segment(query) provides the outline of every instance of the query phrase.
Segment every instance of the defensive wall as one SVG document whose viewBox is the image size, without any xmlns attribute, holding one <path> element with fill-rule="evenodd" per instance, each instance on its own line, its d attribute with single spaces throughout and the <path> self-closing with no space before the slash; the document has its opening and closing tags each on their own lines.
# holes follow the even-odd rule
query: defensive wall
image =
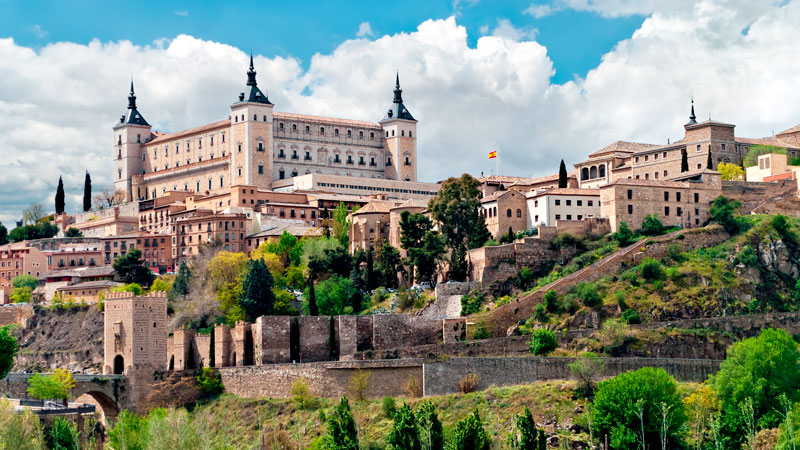
<svg viewBox="0 0 800 450">
<path fill-rule="evenodd" d="M 582 282 L 593 282 L 605 276 L 610 276 L 618 272 L 624 264 L 635 264 L 639 262 L 645 257 L 661 258 L 667 255 L 667 250 L 670 244 L 678 244 L 684 252 L 698 248 L 713 246 L 725 241 L 730 237 L 722 228 L 716 225 L 690 230 L 681 230 L 661 236 L 649 238 L 639 241 L 608 256 L 580 270 L 555 281 L 492 311 L 486 319 L 494 336 L 504 336 L 510 326 L 519 323 L 533 315 L 533 307 L 542 302 L 545 292 L 552 290 L 563 296 L 576 284 Z"/>
<path fill-rule="evenodd" d="M 798 186 L 798 180 L 782 180 L 774 182 L 760 182 L 728 181 L 722 180 L 722 195 L 730 199 L 736 200 L 741 202 L 740 214 L 749 214 L 762 204 L 775 201 L 783 197 L 790 197 L 797 194 Z"/>
<path fill-rule="evenodd" d="M 32 305 L 26 304 L 8 304 L 6 305 L 0 305 L 0 327 L 14 324 L 24 328 L 26 326 L 27 320 L 34 315 L 34 309 Z"/>
<path fill-rule="evenodd" d="M 480 378 L 475 390 L 483 390 L 491 386 L 505 386 L 527 384 L 539 381 L 571 379 L 572 375 L 568 365 L 574 362 L 574 358 L 562 357 L 501 357 L 495 358 L 453 358 L 443 361 L 430 361 L 418 359 L 305 363 L 223 368 L 219 369 L 226 391 L 241 397 L 252 398 L 287 398 L 291 396 L 292 385 L 300 380 L 305 381 L 311 393 L 316 396 L 334 398 L 350 393 L 353 375 L 360 371 L 368 374 L 366 394 L 370 397 L 397 396 L 409 396 L 410 378 L 414 379 L 420 393 L 425 396 L 450 394 L 458 392 L 458 381 L 470 374 L 475 374 Z M 656 367 L 664 369 L 679 381 L 702 382 L 717 371 L 722 361 L 657 358 L 603 358 L 606 367 L 603 376 L 608 377 L 644 367 Z"/>
</svg>

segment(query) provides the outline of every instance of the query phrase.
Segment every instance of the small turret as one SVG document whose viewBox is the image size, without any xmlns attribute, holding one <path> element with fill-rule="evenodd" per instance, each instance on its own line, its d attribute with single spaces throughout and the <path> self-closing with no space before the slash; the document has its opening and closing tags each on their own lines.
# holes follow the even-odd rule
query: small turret
<svg viewBox="0 0 800 450">
<path fill-rule="evenodd" d="M 689 118 L 690 119 L 688 123 L 685 125 L 692 125 L 697 124 L 696 117 L 694 109 L 693 100 L 693 98 L 692 97 L 691 104 L 691 112 Z"/>
</svg>

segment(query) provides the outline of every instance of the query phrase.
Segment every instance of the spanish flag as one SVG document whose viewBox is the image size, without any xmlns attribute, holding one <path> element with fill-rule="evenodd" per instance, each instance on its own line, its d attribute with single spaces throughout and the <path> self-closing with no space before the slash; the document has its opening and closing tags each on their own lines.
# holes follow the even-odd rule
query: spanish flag
<svg viewBox="0 0 800 450">
<path fill-rule="evenodd" d="M 488 156 L 489 159 L 492 159 L 497 157 L 497 151 L 492 151 L 494 152 L 490 152 Z"/>
</svg>

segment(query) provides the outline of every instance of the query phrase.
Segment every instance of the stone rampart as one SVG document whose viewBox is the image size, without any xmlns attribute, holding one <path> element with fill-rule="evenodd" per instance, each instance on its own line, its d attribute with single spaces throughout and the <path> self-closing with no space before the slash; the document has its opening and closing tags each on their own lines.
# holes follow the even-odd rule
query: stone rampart
<svg viewBox="0 0 800 450">
<path fill-rule="evenodd" d="M 477 248 L 467 252 L 467 259 L 470 269 L 468 275 L 469 280 L 480 283 L 484 286 L 490 285 L 496 282 L 502 282 L 517 277 L 522 268 L 526 267 L 535 272 L 545 269 L 553 263 L 562 264 L 572 258 L 576 252 L 575 247 L 554 248 L 549 240 L 534 238 L 526 238 L 521 241 L 503 245 Z"/>
<path fill-rule="evenodd" d="M 796 194 L 798 187 L 796 180 L 783 180 L 779 181 L 766 183 L 762 182 L 722 181 L 722 195 L 730 199 L 736 200 L 740 201 L 742 205 L 739 211 L 743 214 L 748 214 L 761 205 L 765 203 L 776 201 L 785 196 L 791 196 Z"/>
<path fill-rule="evenodd" d="M 27 322 L 27 319 L 34 315 L 34 310 L 33 306 L 26 304 L 9 304 L 7 305 L 0 305 L 0 327 L 15 324 L 24 328 Z"/>
</svg>

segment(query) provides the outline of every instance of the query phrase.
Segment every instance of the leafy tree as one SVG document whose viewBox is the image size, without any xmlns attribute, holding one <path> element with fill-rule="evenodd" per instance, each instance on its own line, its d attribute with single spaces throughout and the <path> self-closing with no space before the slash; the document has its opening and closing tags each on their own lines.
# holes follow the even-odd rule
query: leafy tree
<svg viewBox="0 0 800 450">
<path fill-rule="evenodd" d="M 538 435 L 535 422 L 527 405 L 522 414 L 516 415 L 514 419 L 515 429 L 512 433 L 509 440 L 510 447 L 515 450 L 548 450 L 539 446 Z"/>
<path fill-rule="evenodd" d="M 382 399 L 381 406 L 383 414 L 386 418 L 393 419 L 397 411 L 395 399 L 391 396 L 387 396 Z"/>
<path fill-rule="evenodd" d="M 189 283 L 191 279 L 191 271 L 186 262 L 187 261 L 182 261 L 177 274 L 173 282 L 170 290 L 168 296 L 170 300 L 180 297 L 185 297 L 189 292 Z"/>
<path fill-rule="evenodd" d="M 34 276 L 27 274 L 23 274 L 15 277 L 11 280 L 12 287 L 16 288 L 27 287 L 33 290 L 38 286 L 38 280 Z"/>
<path fill-rule="evenodd" d="M 145 450 L 144 441 L 147 428 L 147 419 L 124 409 L 117 417 L 116 421 L 112 423 L 112 427 L 108 433 L 109 443 L 109 447 L 113 449 L 138 450 Z"/>
<path fill-rule="evenodd" d="M 327 420 L 328 426 L 328 433 L 326 437 L 327 448 L 334 450 L 359 450 L 359 445 L 356 425 L 346 396 L 341 398 L 340 404 L 335 407 L 333 412 L 329 415 Z"/>
<path fill-rule="evenodd" d="M 134 248 L 129 250 L 126 254 L 116 258 L 113 264 L 113 268 L 122 281 L 126 283 L 136 283 L 142 286 L 149 286 L 156 277 L 149 268 L 144 265 L 144 261 L 141 259 L 142 251 L 138 248 Z"/>
<path fill-rule="evenodd" d="M 216 293 L 216 297 L 220 305 L 220 309 L 225 317 L 227 325 L 234 326 L 236 322 L 243 321 L 247 319 L 245 312 L 239 303 L 239 300 L 242 295 L 242 283 L 225 283 Z"/>
<path fill-rule="evenodd" d="M 649 214 L 645 216 L 642 225 L 642 234 L 649 236 L 655 236 L 659 235 L 664 234 L 664 226 L 660 219 L 654 214 Z"/>
<path fill-rule="evenodd" d="M 30 303 L 32 299 L 32 288 L 25 286 L 23 287 L 13 288 L 9 296 L 10 300 L 14 303 Z"/>
<path fill-rule="evenodd" d="M 668 448 L 681 448 L 680 437 L 686 418 L 675 380 L 661 368 L 646 367 L 635 371 L 627 372 L 599 383 L 596 393 L 591 414 L 595 429 L 600 436 L 608 436 L 610 447 L 614 449 L 638 449 L 643 438 L 647 448 L 660 448 L 661 437 L 660 432 L 664 430 Z M 668 409 L 669 416 L 665 427 L 662 427 L 662 409 Z"/>
<path fill-rule="evenodd" d="M 530 352 L 537 356 L 543 356 L 549 354 L 557 348 L 558 344 L 555 334 L 552 330 L 545 328 L 538 328 L 533 331 L 531 340 L 529 344 Z"/>
<path fill-rule="evenodd" d="M 404 404 L 393 416 L 393 425 L 387 438 L 387 442 L 390 449 L 403 450 L 421 450 L 421 445 L 417 425 L 417 421 L 413 411 L 408 404 Z"/>
<path fill-rule="evenodd" d="M 280 316 L 294 316 L 299 314 L 299 311 L 291 304 L 297 300 L 294 294 L 286 290 L 275 287 L 273 288 L 273 292 L 275 299 L 273 314 Z"/>
<path fill-rule="evenodd" d="M 380 241 L 377 246 L 375 254 L 376 260 L 375 267 L 375 271 L 381 286 L 388 288 L 396 288 L 398 285 L 397 275 L 401 268 L 402 263 L 402 259 L 398 250 L 394 247 L 384 241 Z"/>
<path fill-rule="evenodd" d="M 311 315 L 316 315 L 311 313 L 311 296 L 313 292 L 316 306 L 318 309 L 318 314 L 325 315 L 340 315 L 345 313 L 345 308 L 349 307 L 353 304 L 356 291 L 350 278 L 341 277 L 337 275 L 333 275 L 328 279 L 318 282 L 316 288 L 312 290 L 311 285 L 307 288 L 305 297 L 307 302 L 306 308 Z M 350 311 L 351 314 L 356 311 Z"/>
<path fill-rule="evenodd" d="M 689 170 L 688 161 L 688 156 L 686 148 L 681 149 L 681 173 L 686 172 Z"/>
<path fill-rule="evenodd" d="M 711 150 L 709 149 L 707 157 L 707 166 L 706 164 L 707 169 L 709 169 L 713 170 L 713 161 L 711 153 Z"/>
<path fill-rule="evenodd" d="M 742 226 L 737 219 L 738 211 L 741 205 L 740 201 L 732 201 L 721 195 L 714 199 L 710 207 L 709 212 L 714 221 L 721 225 L 727 232 L 733 235 L 738 233 L 742 230 Z"/>
<path fill-rule="evenodd" d="M 354 264 L 350 274 L 349 280 L 353 288 L 353 294 L 350 300 L 349 304 L 352 308 L 353 314 L 358 314 L 362 309 L 363 297 L 366 290 L 366 286 L 356 266 Z"/>
<path fill-rule="evenodd" d="M 44 221 L 15 228 L 8 234 L 8 240 L 11 242 L 19 242 L 27 240 L 50 238 L 54 236 L 58 233 L 58 227 L 47 221 Z"/>
<path fill-rule="evenodd" d="M 722 181 L 723 180 L 743 181 L 745 178 L 745 170 L 738 165 L 733 163 L 727 163 L 723 162 L 718 165 L 717 169 L 721 174 Z"/>
<path fill-rule="evenodd" d="M 242 291 L 239 300 L 239 304 L 243 310 L 249 322 L 254 322 L 258 317 L 273 314 L 275 298 L 272 290 L 274 282 L 271 274 L 263 261 L 258 258 L 247 263 L 246 274 L 242 283 Z"/>
<path fill-rule="evenodd" d="M 3 245 L 8 243 L 8 231 L 6 227 L 0 221 L 0 245 Z"/>
<path fill-rule="evenodd" d="M 433 281 L 436 268 L 438 262 L 446 252 L 444 239 L 438 232 L 434 230 L 433 223 L 425 214 L 416 213 L 412 214 L 408 211 L 402 211 L 400 223 L 401 235 L 401 247 L 407 251 L 409 263 L 415 268 L 414 278 L 418 281 Z"/>
<path fill-rule="evenodd" d="M 484 220 L 479 214 L 480 199 L 479 182 L 468 174 L 464 174 L 459 178 L 450 178 L 441 184 L 441 188 L 437 196 L 430 200 L 428 208 L 446 239 L 452 252 L 450 259 L 450 278 L 459 281 L 465 279 L 467 267 L 466 262 L 466 249 L 481 247 L 491 237 Z"/>
<path fill-rule="evenodd" d="M 618 229 L 613 235 L 613 239 L 616 240 L 621 247 L 627 245 L 632 241 L 633 237 L 633 233 L 626 222 L 621 222 L 618 227 Z"/>
<path fill-rule="evenodd" d="M 418 429 L 418 433 L 420 437 L 421 447 L 425 450 L 444 450 L 443 426 L 436 412 L 436 408 L 430 400 L 426 400 L 417 407 L 416 414 Z"/>
<path fill-rule="evenodd" d="M 664 278 L 664 272 L 662 264 L 657 260 L 653 258 L 647 257 L 642 262 L 639 266 L 639 271 L 641 277 L 648 281 L 653 281 L 660 280 Z"/>
<path fill-rule="evenodd" d="M 171 292 L 172 283 L 166 279 L 162 278 L 156 278 L 150 287 L 149 292 Z"/>
<path fill-rule="evenodd" d="M 787 150 L 786 148 L 768 145 L 760 145 L 754 145 L 749 148 L 747 153 L 743 159 L 743 167 L 750 167 L 758 165 L 758 157 L 762 155 L 771 153 L 778 154 L 787 155 Z"/>
<path fill-rule="evenodd" d="M 351 220 L 348 218 L 349 212 L 346 206 L 343 202 L 341 202 L 332 213 L 333 223 L 333 235 L 339 242 L 342 247 L 347 248 L 349 245 L 349 236 L 348 236 Z"/>
<path fill-rule="evenodd" d="M 557 312 L 559 308 L 558 301 L 558 295 L 555 291 L 551 289 L 546 292 L 543 298 L 543 303 L 545 307 L 548 312 L 553 313 Z"/>
<path fill-rule="evenodd" d="M 573 289 L 575 294 L 585 306 L 592 308 L 598 306 L 602 301 L 597 289 L 593 283 L 586 283 L 582 282 L 577 284 Z"/>
<path fill-rule="evenodd" d="M 63 417 L 56 417 L 53 422 L 49 432 L 48 441 L 49 445 L 48 448 L 52 448 L 54 450 L 80 450 L 79 439 L 79 433 L 76 425 L 69 420 Z"/>
<path fill-rule="evenodd" d="M 18 350 L 18 346 L 16 338 L 11 334 L 8 326 L 0 327 L 0 380 L 2 380 L 10 371 L 13 366 L 14 360 Z"/>
<path fill-rule="evenodd" d="M 83 202 L 83 211 L 86 212 L 91 210 L 92 204 L 92 184 L 90 175 L 87 170 L 85 177 L 84 185 Z"/>
<path fill-rule="evenodd" d="M 779 399 L 783 393 L 792 402 L 800 402 L 800 350 L 794 340 L 785 330 L 766 329 L 757 337 L 749 338 L 733 344 L 727 349 L 727 356 L 714 380 L 714 385 L 722 403 L 722 434 L 737 442 L 742 442 L 741 430 L 745 420 L 739 406 L 751 398 L 754 416 L 759 428 L 773 428 L 781 422 L 781 405 Z"/>
<path fill-rule="evenodd" d="M 65 207 L 65 196 L 63 182 L 61 176 L 59 178 L 57 189 L 55 196 L 55 213 L 60 214 L 64 213 Z"/>
<path fill-rule="evenodd" d="M 82 232 L 78 229 L 73 227 L 70 227 L 66 230 L 65 235 L 67 237 L 83 237 L 83 236 Z"/>
<path fill-rule="evenodd" d="M 196 384 L 202 395 L 206 398 L 215 397 L 222 393 L 224 389 L 220 374 L 210 368 L 205 367 L 195 376 Z"/>
<path fill-rule="evenodd" d="M 585 352 L 572 363 L 568 365 L 574 378 L 578 380 L 582 394 L 587 398 L 591 397 L 595 389 L 597 380 L 603 373 L 605 369 L 605 362 L 595 354 L 590 352 Z"/>
<path fill-rule="evenodd" d="M 568 176 L 566 167 L 563 158 L 560 163 L 559 172 L 558 188 L 567 188 L 568 184 Z"/>
<path fill-rule="evenodd" d="M 784 415 L 784 420 L 780 426 L 776 444 L 773 450 L 795 450 L 800 442 L 800 404 L 796 404 L 792 407 L 790 407 L 788 411 L 781 411 Z M 786 406 L 791 406 L 787 404 Z"/>
<path fill-rule="evenodd" d="M 247 267 L 249 260 L 246 254 L 233 252 L 221 251 L 210 260 L 208 267 L 212 286 L 215 291 L 226 283 L 234 283 L 240 280 Z"/>
<path fill-rule="evenodd" d="M 39 399 L 51 399 L 66 400 L 69 396 L 69 392 L 75 385 L 75 381 L 70 372 L 62 369 L 56 369 L 54 374 L 48 375 L 43 375 L 36 373 L 28 380 L 29 386 L 26 392 L 33 397 Z"/>
<path fill-rule="evenodd" d="M 796 157 L 796 156 L 790 158 L 789 165 L 794 166 L 800 166 L 800 157 Z"/>
<path fill-rule="evenodd" d="M 485 300 L 483 293 L 479 291 L 475 290 L 464 295 L 461 299 L 461 315 L 464 316 L 479 313 Z"/>
<path fill-rule="evenodd" d="M 491 446 L 491 438 L 485 430 L 477 408 L 476 408 L 471 415 L 461 420 L 457 423 L 454 435 L 453 449 L 458 450 L 489 450 Z"/>
<path fill-rule="evenodd" d="M 112 292 L 132 292 L 136 296 L 141 296 L 144 292 L 143 288 L 139 284 L 135 283 L 130 283 L 125 285 L 112 288 Z"/>
</svg>

